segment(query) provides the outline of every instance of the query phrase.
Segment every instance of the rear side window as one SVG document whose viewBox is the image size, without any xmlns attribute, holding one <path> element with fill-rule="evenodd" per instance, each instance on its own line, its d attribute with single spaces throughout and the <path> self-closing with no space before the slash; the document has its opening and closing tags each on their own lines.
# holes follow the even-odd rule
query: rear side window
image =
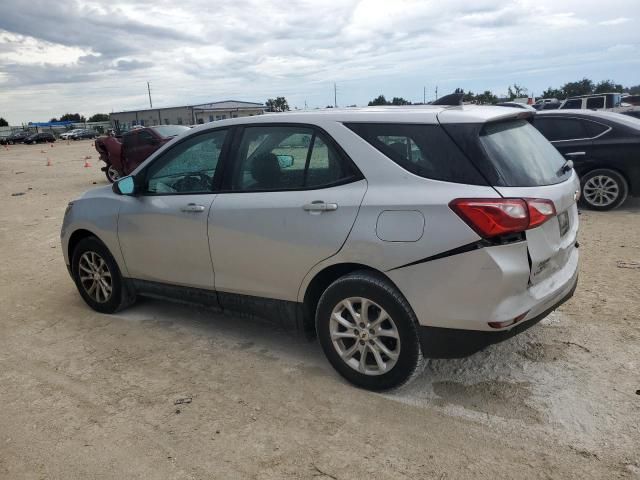
<svg viewBox="0 0 640 480">
<path fill-rule="evenodd" d="M 605 97 L 593 97 L 587 99 L 587 103 L 586 108 L 589 109 L 595 109 L 604 108 L 605 106 Z"/>
<path fill-rule="evenodd" d="M 559 141 L 590 138 L 590 136 L 585 126 L 585 122 L 575 118 L 549 118 L 537 117 L 534 121 L 535 125 L 546 138 L 550 141 Z"/>
<path fill-rule="evenodd" d="M 485 181 L 473 165 L 439 125 L 409 124 L 390 124 L 350 123 L 345 125 L 390 159 L 408 171 L 422 177 L 449 182 L 482 185 L 487 185 Z"/>
<path fill-rule="evenodd" d="M 493 168 L 498 176 L 498 184 L 502 186 L 519 187 L 525 187 L 547 185 L 559 183 L 569 178 L 571 171 L 562 172 L 565 160 L 555 147 L 548 142 L 540 132 L 525 120 L 514 120 L 505 122 L 491 123 L 484 126 L 480 133 L 480 142 Z"/>
</svg>

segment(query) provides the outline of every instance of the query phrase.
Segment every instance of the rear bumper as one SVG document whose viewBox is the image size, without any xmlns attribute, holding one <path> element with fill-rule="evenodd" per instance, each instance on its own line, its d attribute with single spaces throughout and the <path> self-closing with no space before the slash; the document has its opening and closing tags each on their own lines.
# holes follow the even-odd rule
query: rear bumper
<svg viewBox="0 0 640 480">
<path fill-rule="evenodd" d="M 544 310 L 533 317 L 520 323 L 509 330 L 495 331 L 477 331 L 421 326 L 419 332 L 423 355 L 428 358 L 459 358 L 471 355 L 489 346 L 509 339 L 531 328 L 572 297 L 576 289 L 578 281 L 577 273 L 573 278 L 568 290 L 555 299 L 553 303 Z"/>
<path fill-rule="evenodd" d="M 454 329 L 496 332 L 488 322 L 508 322 L 520 316 L 518 324 L 530 321 L 553 307 L 573 289 L 577 280 L 579 255 L 574 241 L 566 247 L 564 265 L 533 286 L 529 284 L 530 271 L 527 241 L 505 245 L 488 247 L 388 272 L 390 278 L 404 294 L 422 326 Z"/>
</svg>

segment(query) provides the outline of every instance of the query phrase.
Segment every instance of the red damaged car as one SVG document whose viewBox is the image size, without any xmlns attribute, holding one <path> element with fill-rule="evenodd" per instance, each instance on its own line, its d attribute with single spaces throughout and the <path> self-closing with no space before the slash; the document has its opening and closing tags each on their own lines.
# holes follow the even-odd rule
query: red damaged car
<svg viewBox="0 0 640 480">
<path fill-rule="evenodd" d="M 154 152 L 173 138 L 189 130 L 190 127 L 178 125 L 161 125 L 136 129 L 119 136 L 107 136 L 99 137 L 95 142 L 95 147 L 100 156 L 100 160 L 104 161 L 106 165 L 102 169 L 111 183 L 123 176 L 130 174 L 139 165 Z"/>
</svg>

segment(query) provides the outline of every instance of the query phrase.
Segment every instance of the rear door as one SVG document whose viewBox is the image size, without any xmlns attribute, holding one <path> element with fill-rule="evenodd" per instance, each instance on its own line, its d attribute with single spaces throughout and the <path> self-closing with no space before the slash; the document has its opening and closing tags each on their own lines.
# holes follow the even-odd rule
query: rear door
<svg viewBox="0 0 640 480">
<path fill-rule="evenodd" d="M 238 129 L 233 160 L 225 169 L 223 189 L 215 200 L 209 216 L 209 234 L 211 253 L 216 272 L 215 285 L 217 291 L 283 300 L 296 301 L 299 287 L 306 273 L 319 262 L 333 255 L 341 248 L 351 229 L 366 189 L 366 181 L 338 146 L 326 135 L 314 127 L 298 125 L 257 125 Z"/>
</svg>

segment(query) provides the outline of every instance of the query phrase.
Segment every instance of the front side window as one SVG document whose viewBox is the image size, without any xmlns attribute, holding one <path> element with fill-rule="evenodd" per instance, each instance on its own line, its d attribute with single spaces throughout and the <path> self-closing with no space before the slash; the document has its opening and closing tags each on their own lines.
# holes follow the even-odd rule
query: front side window
<svg viewBox="0 0 640 480">
<path fill-rule="evenodd" d="M 565 104 L 562 107 L 562 109 L 581 109 L 582 107 L 582 100 L 580 99 L 574 99 L 572 100 L 567 100 Z"/>
<path fill-rule="evenodd" d="M 147 182 L 146 193 L 151 194 L 159 194 L 210 193 L 213 188 L 213 179 L 227 133 L 226 129 L 198 135 L 178 144 L 155 161 L 149 168 L 147 174 Z"/>
<path fill-rule="evenodd" d="M 311 128 L 291 126 L 261 126 L 259 127 L 248 127 L 244 129 L 230 181 L 230 189 L 234 191 L 258 191 L 291 190 L 328 186 L 347 180 L 354 176 L 352 169 L 323 136 Z"/>
</svg>

